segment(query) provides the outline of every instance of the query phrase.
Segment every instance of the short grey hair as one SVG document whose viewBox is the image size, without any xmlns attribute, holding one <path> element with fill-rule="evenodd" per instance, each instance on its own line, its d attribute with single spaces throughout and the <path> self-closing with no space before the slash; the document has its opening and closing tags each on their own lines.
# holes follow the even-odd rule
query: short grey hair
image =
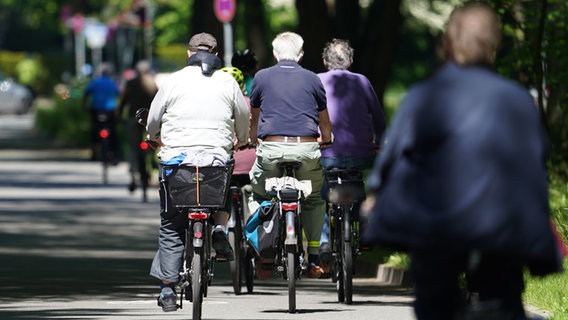
<svg viewBox="0 0 568 320">
<path fill-rule="evenodd" d="M 337 39 L 333 39 L 326 44 L 323 50 L 322 57 L 323 58 L 325 67 L 329 70 L 338 69 L 348 69 L 353 62 L 354 49 L 350 45 L 349 40 Z"/>
<path fill-rule="evenodd" d="M 304 41 L 301 36 L 293 32 L 283 32 L 276 36 L 272 43 L 273 49 L 273 54 L 277 61 L 284 60 L 293 60 L 297 62 L 300 60 L 303 55 L 303 45 Z"/>
</svg>

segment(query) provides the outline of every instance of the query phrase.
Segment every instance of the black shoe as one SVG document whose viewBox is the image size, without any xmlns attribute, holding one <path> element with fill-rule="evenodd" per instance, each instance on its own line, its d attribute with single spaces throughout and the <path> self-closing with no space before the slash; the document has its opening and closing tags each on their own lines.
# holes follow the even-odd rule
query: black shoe
<svg viewBox="0 0 568 320">
<path fill-rule="evenodd" d="M 215 257 L 217 261 L 231 261 L 234 259 L 234 255 L 233 250 L 230 245 L 229 240 L 225 232 L 221 229 L 214 229 L 212 236 L 212 245 L 216 253 Z"/>
<path fill-rule="evenodd" d="M 163 311 L 165 312 L 169 312 L 176 311 L 178 308 L 177 303 L 177 299 L 176 295 L 174 291 L 170 291 L 168 292 L 163 293 L 165 292 L 160 293 L 160 294 L 157 300 L 158 300 L 158 306 L 161 306 Z"/>
</svg>

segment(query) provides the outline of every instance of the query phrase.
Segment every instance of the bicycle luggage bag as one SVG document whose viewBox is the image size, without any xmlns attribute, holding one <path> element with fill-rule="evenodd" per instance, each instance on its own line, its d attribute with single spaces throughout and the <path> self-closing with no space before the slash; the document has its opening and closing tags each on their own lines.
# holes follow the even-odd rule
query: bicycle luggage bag
<svg viewBox="0 0 568 320">
<path fill-rule="evenodd" d="M 276 254 L 276 245 L 278 241 L 280 226 L 278 219 L 279 216 L 277 204 L 267 200 L 261 203 L 259 207 L 248 219 L 245 228 L 245 233 L 248 241 L 252 246 L 255 249 L 256 255 L 266 262 L 274 261 Z"/>
</svg>

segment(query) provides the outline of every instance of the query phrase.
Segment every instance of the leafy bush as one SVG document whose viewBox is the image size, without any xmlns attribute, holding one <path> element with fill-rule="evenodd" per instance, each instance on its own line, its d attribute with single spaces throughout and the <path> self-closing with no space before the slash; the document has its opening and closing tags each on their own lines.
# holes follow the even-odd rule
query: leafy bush
<svg viewBox="0 0 568 320">
<path fill-rule="evenodd" d="M 76 82 L 74 86 L 68 86 L 61 84 L 56 87 L 57 92 L 54 93 L 50 104 L 40 106 L 36 109 L 35 128 L 43 134 L 54 139 L 55 146 L 74 147 L 85 147 L 89 145 L 90 125 L 89 113 L 82 109 L 81 102 L 84 83 L 80 82 Z"/>
</svg>

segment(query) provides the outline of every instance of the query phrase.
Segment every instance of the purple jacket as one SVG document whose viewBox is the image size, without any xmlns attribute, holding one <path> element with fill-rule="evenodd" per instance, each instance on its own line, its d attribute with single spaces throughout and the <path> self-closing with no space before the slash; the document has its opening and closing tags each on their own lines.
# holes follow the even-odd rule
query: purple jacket
<svg viewBox="0 0 568 320">
<path fill-rule="evenodd" d="M 327 106 L 332 125 L 332 130 L 335 139 L 334 144 L 321 151 L 322 157 L 331 157 L 346 156 L 365 157 L 374 155 L 376 147 L 380 145 L 385 126 L 384 112 L 379 102 L 375 92 L 368 79 L 363 75 L 346 70 L 331 70 L 327 72 L 318 74 L 326 90 Z"/>
</svg>

